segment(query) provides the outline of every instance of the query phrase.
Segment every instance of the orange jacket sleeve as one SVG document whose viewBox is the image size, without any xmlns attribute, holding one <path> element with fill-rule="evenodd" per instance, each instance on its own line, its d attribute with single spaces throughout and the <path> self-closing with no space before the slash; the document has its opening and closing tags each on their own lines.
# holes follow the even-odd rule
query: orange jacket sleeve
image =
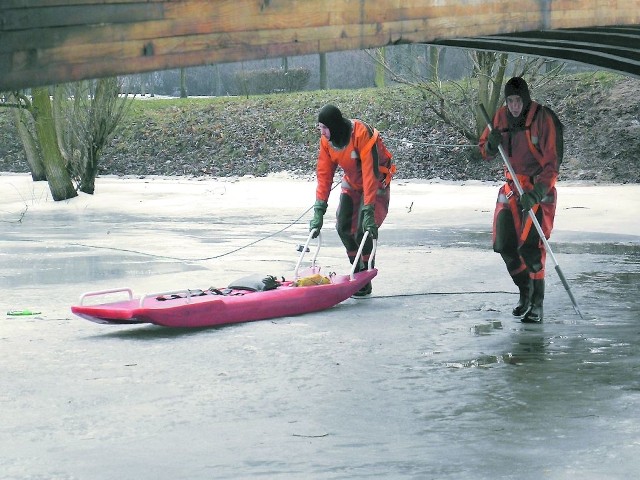
<svg viewBox="0 0 640 480">
<path fill-rule="evenodd" d="M 556 185 L 559 172 L 558 152 L 556 146 L 556 137 L 558 133 L 552 118 L 543 108 L 541 114 L 536 116 L 535 120 L 531 126 L 531 136 L 537 136 L 538 142 L 538 150 L 541 154 L 537 159 L 540 165 L 541 170 L 535 178 L 535 183 L 542 183 L 548 190 Z"/>
<path fill-rule="evenodd" d="M 316 200 L 328 201 L 335 172 L 338 165 L 332 159 L 329 150 L 329 143 L 325 137 L 321 137 L 317 166 L 317 177 Z"/>
<path fill-rule="evenodd" d="M 490 160 L 496 157 L 494 156 L 489 155 L 486 150 L 486 146 L 488 138 L 490 131 L 487 125 L 484 130 L 480 137 L 478 145 L 482 156 L 484 160 Z M 500 115 L 502 113 L 501 110 L 507 107 L 500 107 L 502 108 L 497 110 L 493 120 L 492 124 L 494 128 L 501 128 Z"/>
</svg>

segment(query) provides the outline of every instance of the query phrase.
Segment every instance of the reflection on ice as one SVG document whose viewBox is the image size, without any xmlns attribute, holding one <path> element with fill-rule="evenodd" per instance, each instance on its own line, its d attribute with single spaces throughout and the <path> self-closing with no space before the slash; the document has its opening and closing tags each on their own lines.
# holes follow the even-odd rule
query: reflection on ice
<svg viewBox="0 0 640 480">
<path fill-rule="evenodd" d="M 31 285 L 32 286 L 58 284 L 62 281 L 73 283 L 87 283 L 103 280 L 112 280 L 116 282 L 128 277 L 132 278 L 199 270 L 204 268 L 199 266 L 182 262 L 151 260 L 147 257 L 133 254 L 126 255 L 103 253 L 99 254 L 75 247 L 73 248 L 49 248 L 44 251 L 39 249 L 32 249 L 5 260 L 3 267 L 3 274 L 0 278 L 0 288 Z"/>
</svg>

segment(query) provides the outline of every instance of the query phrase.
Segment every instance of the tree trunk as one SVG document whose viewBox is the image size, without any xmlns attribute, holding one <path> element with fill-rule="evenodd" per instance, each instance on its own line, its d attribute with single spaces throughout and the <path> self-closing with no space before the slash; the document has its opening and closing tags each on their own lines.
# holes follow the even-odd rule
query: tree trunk
<svg viewBox="0 0 640 480">
<path fill-rule="evenodd" d="M 149 93 L 151 97 L 155 97 L 155 82 L 154 84 L 155 77 L 155 73 L 150 73 L 147 75 L 148 89 Z"/>
<path fill-rule="evenodd" d="M 476 64 L 478 80 L 478 101 L 485 106 L 488 114 L 492 119 L 495 114 L 502 92 L 502 86 L 507 66 L 508 54 L 504 53 L 499 53 L 479 51 L 475 53 L 476 57 Z M 481 113 L 477 111 L 476 116 L 476 131 L 479 137 L 486 126 L 485 121 Z"/>
<path fill-rule="evenodd" d="M 326 53 L 320 53 L 319 56 L 320 65 L 319 68 L 319 73 L 320 77 L 319 86 L 321 90 L 326 90 L 328 87 L 327 61 Z"/>
<path fill-rule="evenodd" d="M 282 57 L 281 62 L 281 67 L 284 72 L 284 79 L 285 89 L 288 94 L 292 91 L 292 87 L 291 80 L 288 74 L 288 57 L 284 56 L 286 57 Z"/>
<path fill-rule="evenodd" d="M 213 90 L 213 95 L 217 96 L 221 96 L 223 93 L 223 88 L 219 64 L 215 64 L 214 67 L 214 84 L 215 86 Z"/>
<path fill-rule="evenodd" d="M 180 72 L 180 98 L 187 98 L 186 77 L 186 69 L 181 67 Z"/>
<path fill-rule="evenodd" d="M 78 189 L 84 193 L 93 195 L 95 191 L 95 180 L 98 171 L 99 153 L 99 149 L 95 145 L 89 147 L 89 151 L 87 154 L 87 162 L 84 170 L 82 170 Z"/>
<path fill-rule="evenodd" d="M 54 201 L 65 200 L 77 196 L 77 193 L 73 186 L 70 176 L 65 166 L 57 141 L 51 103 L 47 87 L 33 88 L 33 102 L 36 133 L 40 145 L 45 172 Z"/>
<path fill-rule="evenodd" d="M 16 126 L 23 146 L 33 181 L 46 181 L 46 174 L 40 151 L 38 147 L 35 139 L 29 130 L 26 124 L 28 114 L 24 108 L 18 108 L 13 111 Z M 10 100 L 18 102 L 15 96 L 11 95 Z"/>
<path fill-rule="evenodd" d="M 440 51 L 439 47 L 438 47 L 432 45 L 427 48 L 429 48 L 429 52 L 427 77 L 428 81 L 436 81 L 438 78 L 438 73 L 439 55 Z"/>
<path fill-rule="evenodd" d="M 381 47 L 378 51 L 378 55 L 380 56 L 380 61 L 376 62 L 375 69 L 375 76 L 374 83 L 376 87 L 384 87 L 385 83 L 385 68 L 384 64 L 386 63 L 386 51 L 385 47 Z"/>
</svg>

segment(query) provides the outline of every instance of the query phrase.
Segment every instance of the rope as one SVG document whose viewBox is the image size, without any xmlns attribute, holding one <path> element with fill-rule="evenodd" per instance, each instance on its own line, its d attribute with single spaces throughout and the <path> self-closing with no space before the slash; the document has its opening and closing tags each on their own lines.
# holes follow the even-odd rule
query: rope
<svg viewBox="0 0 640 480">
<path fill-rule="evenodd" d="M 301 215 L 281 229 L 244 245 L 220 254 L 208 257 L 196 258 L 186 258 L 148 253 L 135 250 L 113 247 L 90 245 L 76 242 L 68 244 L 70 245 L 103 250 L 107 250 L 130 253 L 136 254 L 159 259 L 165 259 L 186 262 L 196 262 L 217 259 L 245 249 L 269 238 L 276 236 L 289 228 L 295 224 L 314 207 L 311 206 L 301 214 Z M 25 241 L 30 241 L 39 242 L 38 240 L 22 240 Z"/>
<path fill-rule="evenodd" d="M 90 245 L 79 243 L 72 243 L 69 245 L 105 250 L 109 250 L 136 254 L 154 258 L 180 261 L 185 262 L 197 262 L 217 259 L 245 249 L 267 239 L 275 236 L 283 232 L 293 226 L 313 208 L 313 205 L 308 208 L 294 220 L 279 230 L 241 246 L 226 252 L 214 256 L 199 258 L 183 258 L 171 256 L 146 253 L 134 250 L 112 247 Z M 341 181 L 337 181 L 331 188 L 332 191 L 339 185 L 341 184 Z M 38 240 L 30 240 L 34 242 Z"/>
<path fill-rule="evenodd" d="M 242 250 L 281 233 L 294 225 L 312 209 L 313 205 L 308 208 L 294 220 L 279 230 L 239 247 L 218 255 L 207 257 L 190 259 L 163 255 L 152 254 L 134 250 L 121 248 L 91 245 L 75 242 L 70 245 L 96 249 L 107 250 L 130 253 L 156 258 L 188 262 L 194 262 L 211 260 L 220 258 Z M 501 291 L 478 291 L 456 292 L 427 292 L 379 295 L 369 298 L 371 299 L 396 298 L 422 296 L 443 296 L 466 295 L 501 294 L 511 294 L 515 292 Z M 34 242 L 41 243 L 43 240 L 21 240 L 25 242 Z M 332 190 L 342 183 L 338 181 L 330 188 Z"/>
<path fill-rule="evenodd" d="M 477 145 L 469 144 L 447 144 L 429 143 L 411 140 L 406 139 L 402 139 L 391 137 L 384 136 L 384 140 L 386 141 L 388 140 L 399 143 L 408 143 L 421 145 L 426 146 L 439 147 L 450 148 L 454 147 L 467 148 L 477 148 Z"/>
<path fill-rule="evenodd" d="M 400 294 L 380 295 L 376 295 L 368 298 L 370 299 L 393 298 L 405 297 L 426 296 L 442 296 L 465 295 L 470 295 L 493 294 L 514 294 L 514 292 L 506 291 L 468 291 L 464 292 L 428 292 L 410 293 Z"/>
</svg>

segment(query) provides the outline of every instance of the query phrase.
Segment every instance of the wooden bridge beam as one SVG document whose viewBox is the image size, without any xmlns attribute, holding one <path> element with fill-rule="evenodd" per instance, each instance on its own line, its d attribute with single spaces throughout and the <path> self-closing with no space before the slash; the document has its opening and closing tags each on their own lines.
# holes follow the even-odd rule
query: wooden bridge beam
<svg viewBox="0 0 640 480">
<path fill-rule="evenodd" d="M 483 37 L 489 35 L 613 25 L 640 26 L 640 0 L 360 0 L 3 0 L 0 4 L 0 91 L 75 80 L 226 62 L 378 47 L 402 43 L 430 43 L 449 39 Z"/>
</svg>

